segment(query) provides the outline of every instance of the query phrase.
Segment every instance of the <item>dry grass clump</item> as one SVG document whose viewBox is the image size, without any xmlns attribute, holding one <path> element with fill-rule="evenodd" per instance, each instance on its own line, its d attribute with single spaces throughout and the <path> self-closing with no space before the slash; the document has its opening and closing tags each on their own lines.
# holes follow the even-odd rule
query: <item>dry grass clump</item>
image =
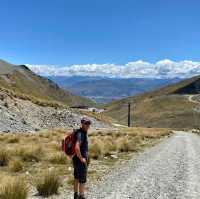
<svg viewBox="0 0 200 199">
<path fill-rule="evenodd" d="M 89 153 L 91 158 L 95 159 L 99 159 L 103 157 L 104 153 L 104 143 L 100 140 L 97 138 L 95 138 L 91 140 L 91 143 L 89 149 L 90 152 Z"/>
<path fill-rule="evenodd" d="M 113 154 L 111 153 L 117 151 L 117 146 L 115 141 L 116 141 L 114 137 L 109 136 L 105 136 L 103 140 L 104 144 L 105 142 L 104 147 L 104 152 L 107 157 L 108 155 Z"/>
<path fill-rule="evenodd" d="M 15 135 L 12 136 L 7 139 L 7 143 L 18 143 L 19 141 L 19 137 Z"/>
<path fill-rule="evenodd" d="M 144 139 L 152 139 L 159 138 L 170 135 L 172 132 L 171 133 L 170 129 L 162 129 L 156 128 L 158 129 L 152 128 L 133 128 L 133 131 L 137 131 L 138 136 L 139 136 Z"/>
<path fill-rule="evenodd" d="M 8 136 L 5 134 L 1 133 L 0 136 L 0 141 L 2 142 L 6 140 L 7 140 Z"/>
<path fill-rule="evenodd" d="M 49 162 L 51 162 L 53 164 L 66 164 L 68 161 L 67 156 L 62 152 L 58 152 L 54 154 L 52 154 L 49 158 Z"/>
<path fill-rule="evenodd" d="M 41 177 L 36 180 L 36 188 L 38 192 L 39 195 L 42 196 L 46 197 L 50 196 L 54 194 L 58 194 L 58 190 L 61 185 L 60 179 L 59 178 L 56 172 L 54 171 L 46 171 Z"/>
<path fill-rule="evenodd" d="M 18 154 L 22 159 L 24 161 L 29 162 L 34 161 L 39 162 L 43 153 L 42 149 L 41 147 L 36 145 L 37 146 L 32 146 L 34 145 L 30 146 L 22 147 L 22 148 L 18 150 Z"/>
<path fill-rule="evenodd" d="M 135 139 L 131 139 L 127 137 L 123 137 L 125 138 L 121 138 L 117 139 L 116 143 L 118 151 L 121 152 L 125 152 L 136 151 L 137 145 L 137 143 L 133 140 Z"/>
<path fill-rule="evenodd" d="M 90 151 L 89 153 L 91 158 L 95 159 L 99 159 L 105 156 L 108 156 L 116 152 L 130 152 L 137 151 L 138 147 L 138 146 L 142 144 L 142 136 L 137 134 L 136 132 L 128 132 L 124 133 L 116 132 L 110 133 L 112 132 L 106 132 L 104 136 L 101 134 L 97 133 L 95 137 L 94 135 L 90 138 L 91 140 Z"/>
<path fill-rule="evenodd" d="M 4 184 L 0 187 L 0 198 L 3 199 L 26 199 L 28 196 L 28 187 L 24 180 L 23 179 L 15 178 L 10 179 L 8 177 L 6 183 L 4 180 Z"/>
<path fill-rule="evenodd" d="M 0 149 L 0 166 L 7 166 L 9 161 L 9 155 L 5 149 Z"/>
<path fill-rule="evenodd" d="M 49 143 L 48 146 L 49 148 L 54 150 L 59 151 L 61 150 L 61 143 L 60 143 L 56 141 L 53 141 Z M 61 139 L 60 138 L 60 140 L 61 140 Z"/>
<path fill-rule="evenodd" d="M 10 171 L 14 172 L 18 172 L 23 170 L 23 162 L 22 161 L 18 159 L 13 159 L 15 160 L 11 160 L 9 163 L 9 167 Z"/>
</svg>

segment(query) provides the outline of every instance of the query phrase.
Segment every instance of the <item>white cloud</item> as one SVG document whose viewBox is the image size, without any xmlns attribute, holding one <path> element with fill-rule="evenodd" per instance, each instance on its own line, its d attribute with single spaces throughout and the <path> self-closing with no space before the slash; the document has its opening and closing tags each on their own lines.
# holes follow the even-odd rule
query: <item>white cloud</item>
<svg viewBox="0 0 200 199">
<path fill-rule="evenodd" d="M 167 59 L 165 60 L 161 60 L 155 63 L 145 62 L 141 60 L 132 62 L 128 62 L 128 63 L 124 65 L 109 64 L 95 64 L 75 65 L 67 66 L 45 65 L 34 65 L 26 64 L 30 69 L 36 73 L 45 76 L 72 76 L 76 75 L 81 76 L 92 76 L 113 77 L 130 78 L 134 77 L 143 78 L 176 78 L 174 77 L 183 78 L 188 78 L 200 74 L 200 62 L 195 62 L 186 60 L 178 62 L 172 61 Z"/>
</svg>

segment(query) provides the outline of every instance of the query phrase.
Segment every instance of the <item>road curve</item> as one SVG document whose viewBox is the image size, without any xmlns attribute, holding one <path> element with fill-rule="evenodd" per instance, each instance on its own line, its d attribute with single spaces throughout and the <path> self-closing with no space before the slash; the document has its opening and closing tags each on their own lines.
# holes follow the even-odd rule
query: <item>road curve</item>
<svg viewBox="0 0 200 199">
<path fill-rule="evenodd" d="M 124 166 L 111 172 L 109 176 L 97 186 L 95 186 L 88 192 L 88 198 L 95 199 L 171 199 L 200 199 L 200 136 L 191 133 L 181 132 L 176 132 L 174 135 L 147 151 L 138 155 L 138 157 L 131 160 Z"/>
<path fill-rule="evenodd" d="M 198 101 L 194 99 L 193 98 L 197 95 L 188 95 L 188 100 L 193 103 L 200 105 L 200 101 Z"/>
</svg>

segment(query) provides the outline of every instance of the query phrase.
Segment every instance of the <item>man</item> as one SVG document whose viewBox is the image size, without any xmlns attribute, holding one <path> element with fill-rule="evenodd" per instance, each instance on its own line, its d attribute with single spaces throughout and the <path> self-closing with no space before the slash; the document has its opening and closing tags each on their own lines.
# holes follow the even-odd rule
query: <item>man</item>
<svg viewBox="0 0 200 199">
<path fill-rule="evenodd" d="M 73 158 L 74 174 L 74 199 L 85 199 L 85 184 L 87 180 L 87 169 L 89 157 L 88 156 L 88 136 L 87 134 L 91 124 L 91 121 L 87 118 L 83 118 L 81 121 L 81 128 L 76 131 L 75 135 L 76 139 L 75 150 L 76 154 Z"/>
</svg>

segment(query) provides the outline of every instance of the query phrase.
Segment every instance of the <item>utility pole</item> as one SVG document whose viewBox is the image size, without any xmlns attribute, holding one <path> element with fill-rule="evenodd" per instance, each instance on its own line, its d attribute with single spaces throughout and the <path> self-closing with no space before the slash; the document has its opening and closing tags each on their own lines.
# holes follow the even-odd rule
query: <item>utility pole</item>
<svg viewBox="0 0 200 199">
<path fill-rule="evenodd" d="M 131 125 L 131 104 L 129 102 L 128 107 L 128 127 L 132 126 Z"/>
</svg>

